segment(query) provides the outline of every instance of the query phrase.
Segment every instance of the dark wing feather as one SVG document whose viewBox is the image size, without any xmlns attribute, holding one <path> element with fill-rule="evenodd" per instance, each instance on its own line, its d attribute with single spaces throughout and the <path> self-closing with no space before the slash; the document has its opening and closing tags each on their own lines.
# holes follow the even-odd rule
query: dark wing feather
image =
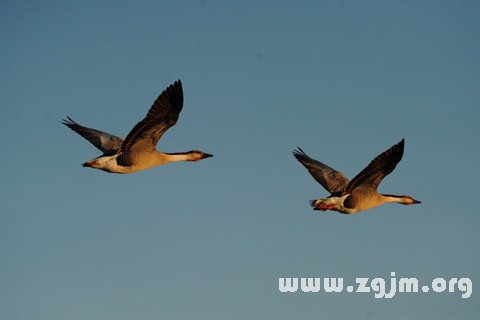
<svg viewBox="0 0 480 320">
<path fill-rule="evenodd" d="M 105 132 L 90 128 L 82 126 L 67 116 L 67 119 L 63 119 L 62 123 L 81 136 L 86 139 L 90 142 L 96 147 L 104 153 L 104 155 L 108 155 L 115 154 L 120 148 L 123 142 L 123 139 Z"/>
<path fill-rule="evenodd" d="M 338 171 L 318 161 L 311 158 L 299 147 L 298 150 L 294 150 L 293 154 L 296 159 L 307 169 L 314 179 L 322 185 L 326 190 L 332 194 L 340 193 L 348 186 L 349 180 L 345 175 Z"/>
<path fill-rule="evenodd" d="M 373 159 L 366 168 L 354 177 L 348 185 L 345 193 L 350 193 L 355 189 L 359 188 L 364 189 L 372 189 L 376 191 L 379 185 L 384 178 L 395 169 L 396 165 L 399 163 L 403 156 L 404 150 L 404 138 L 401 141 Z"/>
<path fill-rule="evenodd" d="M 178 118 L 183 106 L 183 93 L 181 81 L 178 80 L 163 91 L 153 104 L 144 119 L 137 123 L 129 133 L 122 144 L 120 152 L 122 152 L 117 161 L 120 165 L 127 166 L 133 162 L 132 155 L 136 152 L 141 152 L 154 150 L 163 133 L 176 124 Z"/>
</svg>

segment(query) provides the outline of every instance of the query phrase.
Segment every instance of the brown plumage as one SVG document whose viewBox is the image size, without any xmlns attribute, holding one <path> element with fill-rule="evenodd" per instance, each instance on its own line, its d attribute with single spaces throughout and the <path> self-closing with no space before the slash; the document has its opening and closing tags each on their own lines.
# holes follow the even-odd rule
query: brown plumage
<svg viewBox="0 0 480 320">
<path fill-rule="evenodd" d="M 393 171 L 402 158 L 404 151 L 404 138 L 399 143 L 393 146 L 372 160 L 366 168 L 365 168 L 350 181 L 346 176 L 332 168 L 318 161 L 311 158 L 301 149 L 295 150 L 293 154 L 298 161 L 304 165 L 316 181 L 320 183 L 327 191 L 331 193 L 330 197 L 311 201 L 311 206 L 316 210 L 333 210 L 348 214 L 363 211 L 380 205 L 387 202 L 395 202 L 407 205 L 421 203 L 409 196 L 401 196 L 382 194 L 377 193 L 377 189 L 382 180 Z"/>
<path fill-rule="evenodd" d="M 176 153 L 165 153 L 157 151 L 156 146 L 162 135 L 171 127 L 176 124 L 180 113 L 183 107 L 183 93 L 181 81 L 179 80 L 173 84 L 166 88 L 155 101 L 149 110 L 145 118 L 136 124 L 124 140 L 116 136 L 94 129 L 82 126 L 77 123 L 68 117 L 62 122 L 71 129 L 86 139 L 103 152 L 102 156 L 96 158 L 86 162 L 82 166 L 94 168 L 113 173 L 129 173 L 147 169 L 152 167 L 171 162 L 180 161 L 197 161 L 213 156 L 198 150 Z"/>
</svg>

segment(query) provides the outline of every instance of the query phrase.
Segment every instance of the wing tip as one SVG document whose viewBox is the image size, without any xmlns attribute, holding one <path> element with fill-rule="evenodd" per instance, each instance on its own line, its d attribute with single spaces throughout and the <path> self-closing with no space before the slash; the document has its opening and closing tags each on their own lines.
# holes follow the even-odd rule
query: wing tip
<svg viewBox="0 0 480 320">
<path fill-rule="evenodd" d="M 62 119 L 61 123 L 71 128 L 73 126 L 78 125 L 78 123 L 73 120 L 73 119 L 68 116 L 66 116 L 66 119 Z"/>
<path fill-rule="evenodd" d="M 307 156 L 307 154 L 302 150 L 303 149 L 297 146 L 292 152 L 293 156 L 297 159 L 299 159 L 299 158 Z"/>
<path fill-rule="evenodd" d="M 403 137 L 402 140 L 395 145 L 391 148 L 393 152 L 396 152 L 399 156 L 400 159 L 397 161 L 400 161 L 403 156 L 404 150 L 405 140 Z"/>
<path fill-rule="evenodd" d="M 175 81 L 175 82 L 168 86 L 167 90 L 174 90 L 182 92 L 183 95 L 183 90 L 182 83 L 180 79 L 179 79 Z"/>
</svg>

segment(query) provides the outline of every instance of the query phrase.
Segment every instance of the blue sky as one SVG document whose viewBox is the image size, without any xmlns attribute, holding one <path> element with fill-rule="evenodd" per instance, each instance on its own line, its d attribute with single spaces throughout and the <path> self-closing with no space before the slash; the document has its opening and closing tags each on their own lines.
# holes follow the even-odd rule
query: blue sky
<svg viewBox="0 0 480 320">
<path fill-rule="evenodd" d="M 1 155 L 0 214 L 0 318 L 5 319 L 313 319 L 325 318 L 387 319 L 473 319 L 480 313 L 477 286 L 480 282 L 479 213 L 476 207 L 479 192 L 480 46 L 480 4 L 475 1 L 255 1 L 3 1 L 0 5 L 1 72 L 0 119 Z M 199 149 L 216 156 L 198 163 L 176 163 L 129 175 L 114 175 L 80 167 L 81 163 L 100 154 L 94 147 L 59 123 L 67 114 L 80 123 L 124 137 L 145 114 L 159 92 L 179 78 L 183 82 L 185 105 L 177 125 L 166 133 L 157 148 L 169 152 Z M 355 215 L 312 212 L 307 200 L 328 195 L 290 154 L 297 145 L 313 156 L 353 178 L 371 159 L 405 137 L 406 141 L 404 158 L 378 189 L 383 193 L 410 194 L 423 203 L 416 206 L 386 205 Z M 278 277 L 383 277 L 389 280 L 392 270 L 399 277 L 416 277 L 423 283 L 438 277 L 469 277 L 474 284 L 471 299 L 461 299 L 460 293 L 397 294 L 393 299 L 374 299 L 373 294 L 279 293 Z"/>
</svg>

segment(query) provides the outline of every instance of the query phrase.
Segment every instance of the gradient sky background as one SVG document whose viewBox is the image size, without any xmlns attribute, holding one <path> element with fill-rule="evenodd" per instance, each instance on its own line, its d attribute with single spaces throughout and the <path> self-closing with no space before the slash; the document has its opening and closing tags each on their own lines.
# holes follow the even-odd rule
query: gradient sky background
<svg viewBox="0 0 480 320">
<path fill-rule="evenodd" d="M 474 1 L 8 1 L 0 2 L 1 127 L 0 244 L 0 319 L 347 319 L 474 319 L 480 312 L 478 288 L 480 281 L 479 143 L 480 97 L 480 2 Z M 183 82 L 185 102 L 178 124 L 165 134 L 158 147 L 167 152 L 201 149 L 216 156 L 198 163 L 176 163 L 129 175 L 115 175 L 80 167 L 80 163 L 100 155 L 94 147 L 59 122 L 68 115 L 81 124 L 123 136 L 140 120 L 162 90 L 179 78 Z M 409 194 L 424 202 L 418 206 L 385 205 L 357 215 L 312 212 L 307 200 L 328 195 L 290 154 L 296 146 L 353 178 L 371 159 L 402 139 L 406 140 L 404 159 L 378 189 L 384 193 Z M 474 283 L 471 299 L 461 299 L 461 292 L 398 294 L 391 300 L 373 298 L 373 293 L 351 294 L 302 293 L 286 294 L 278 293 L 278 277 L 342 277 L 353 283 L 355 277 L 383 277 L 388 280 L 392 271 L 399 277 L 417 277 L 421 284 L 429 284 L 434 277 L 470 277 Z"/>
</svg>

